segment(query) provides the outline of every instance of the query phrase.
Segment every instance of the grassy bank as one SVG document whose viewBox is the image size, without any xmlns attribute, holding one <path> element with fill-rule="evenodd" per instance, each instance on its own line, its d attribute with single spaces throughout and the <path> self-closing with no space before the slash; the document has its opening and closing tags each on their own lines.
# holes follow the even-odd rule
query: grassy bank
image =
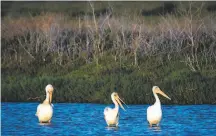
<svg viewBox="0 0 216 136">
<path fill-rule="evenodd" d="M 168 104 L 214 104 L 215 100 L 215 71 L 191 72 L 187 67 L 183 66 L 176 69 L 178 62 L 170 62 L 165 65 L 157 64 L 151 67 L 145 66 L 146 65 L 151 65 L 152 61 L 156 62 L 156 60 L 152 59 L 142 65 L 143 69 L 135 68 L 129 65 L 120 67 L 113 64 L 100 65 L 97 71 L 93 63 L 83 67 L 78 70 L 73 71 L 61 76 L 47 75 L 41 75 L 33 76 L 21 74 L 19 75 L 2 76 L 2 101 L 42 101 L 44 98 L 44 87 L 49 83 L 53 84 L 55 88 L 54 97 L 54 102 L 84 102 L 107 103 L 111 103 L 110 95 L 113 91 L 117 91 L 126 102 L 132 104 L 151 104 L 154 100 L 151 89 L 153 85 L 159 85 L 173 100 L 169 101 L 164 98 L 161 102 Z"/>
<path fill-rule="evenodd" d="M 163 10 L 164 15 L 158 15 L 156 11 L 161 11 L 160 5 L 149 9 L 145 8 L 141 10 L 140 14 L 135 14 L 131 12 L 128 16 L 122 15 L 114 10 L 102 13 L 96 5 L 88 5 L 89 10 L 82 14 L 77 13 L 74 17 L 70 14 L 55 12 L 45 12 L 31 17 L 21 16 L 8 18 L 10 14 L 6 14 L 2 21 L 1 58 L 2 85 L 1 89 L 2 97 L 2 101 L 42 101 L 45 97 L 45 86 L 49 83 L 55 87 L 53 102 L 84 102 L 107 103 L 111 103 L 110 94 L 114 91 L 119 92 L 119 95 L 129 104 L 151 104 L 154 100 L 151 89 L 153 85 L 157 85 L 173 99 L 169 101 L 164 98 L 162 102 L 166 104 L 215 104 L 216 102 L 216 39 L 215 12 L 208 12 L 209 6 L 193 7 L 192 9 L 192 4 L 184 10 L 176 10 L 181 9 L 178 5 L 170 6 L 166 6 L 166 8 L 173 7 L 172 12 L 167 12 L 171 10 Z M 117 5 L 113 4 L 113 9 Z M 127 7 L 127 3 L 126 5 L 121 7 Z"/>
</svg>

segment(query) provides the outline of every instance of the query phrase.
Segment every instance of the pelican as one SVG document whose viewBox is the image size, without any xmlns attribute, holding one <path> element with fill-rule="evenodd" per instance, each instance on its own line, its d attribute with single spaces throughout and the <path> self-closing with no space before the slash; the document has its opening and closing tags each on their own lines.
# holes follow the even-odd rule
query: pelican
<svg viewBox="0 0 216 136">
<path fill-rule="evenodd" d="M 125 110 L 120 101 L 121 101 L 125 104 L 119 97 L 117 93 L 115 92 L 114 91 L 111 95 L 111 98 L 114 104 L 115 104 L 115 108 L 106 107 L 104 110 L 104 117 L 106 122 L 109 128 L 110 127 L 117 127 L 119 123 L 119 104 L 124 111 L 125 111 Z"/>
<path fill-rule="evenodd" d="M 51 104 L 52 100 L 52 94 L 54 89 L 52 85 L 50 84 L 48 84 L 45 89 L 46 91 L 46 98 L 43 102 L 43 103 L 38 105 L 36 114 L 35 114 L 38 118 L 40 123 L 50 123 L 53 113 L 53 105 Z"/>
<path fill-rule="evenodd" d="M 160 100 L 159 99 L 157 93 L 162 95 L 170 100 L 172 99 L 170 98 L 163 92 L 162 92 L 158 86 L 153 86 L 152 90 L 153 92 L 154 98 L 155 96 L 156 102 L 155 101 L 154 105 L 148 107 L 147 110 L 147 119 L 149 123 L 150 126 L 155 125 L 159 126 L 159 123 L 162 117 L 162 113 Z"/>
</svg>

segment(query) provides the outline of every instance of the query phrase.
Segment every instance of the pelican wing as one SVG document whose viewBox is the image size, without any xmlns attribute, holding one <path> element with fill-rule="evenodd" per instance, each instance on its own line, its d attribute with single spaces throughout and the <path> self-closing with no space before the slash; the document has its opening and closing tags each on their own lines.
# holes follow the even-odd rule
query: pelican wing
<svg viewBox="0 0 216 136">
<path fill-rule="evenodd" d="M 113 110 L 111 108 L 107 107 L 104 109 L 104 116 L 105 116 L 110 112 L 108 111 Z"/>
<path fill-rule="evenodd" d="M 37 110 L 35 115 L 36 115 L 37 117 L 40 112 L 41 106 L 40 108 L 41 104 L 40 103 L 37 107 Z"/>
<path fill-rule="evenodd" d="M 116 125 L 117 126 L 118 125 L 119 117 L 119 112 L 114 109 L 107 107 L 104 109 L 104 117 L 106 121 L 109 126 L 112 125 Z"/>
<path fill-rule="evenodd" d="M 47 121 L 51 120 L 53 112 L 53 109 L 51 105 L 49 104 L 39 104 L 37 108 L 36 116 L 38 116 L 39 121 L 42 122 L 49 122 Z"/>
<path fill-rule="evenodd" d="M 147 119 L 150 124 L 158 124 L 160 121 L 162 117 L 162 112 L 160 106 L 156 105 L 151 105 L 153 106 L 149 106 L 147 109 Z"/>
</svg>

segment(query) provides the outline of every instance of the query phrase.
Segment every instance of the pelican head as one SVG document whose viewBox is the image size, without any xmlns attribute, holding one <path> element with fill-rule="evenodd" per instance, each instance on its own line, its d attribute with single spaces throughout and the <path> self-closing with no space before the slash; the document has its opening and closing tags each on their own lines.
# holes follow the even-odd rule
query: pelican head
<svg viewBox="0 0 216 136">
<path fill-rule="evenodd" d="M 48 84 L 45 89 L 46 90 L 46 94 L 50 95 L 49 96 L 49 101 L 51 104 L 52 100 L 52 94 L 54 89 L 52 85 L 50 84 Z"/>
<path fill-rule="evenodd" d="M 170 100 L 172 99 L 170 98 L 162 91 L 160 89 L 158 86 L 153 86 L 152 90 L 155 95 L 156 93 L 160 94 Z"/>
<path fill-rule="evenodd" d="M 117 102 L 124 111 L 126 111 L 122 105 L 121 102 L 125 104 L 123 101 L 123 99 L 122 101 L 118 95 L 118 93 L 114 92 L 111 94 L 111 97 L 113 101 L 117 101 Z"/>
</svg>

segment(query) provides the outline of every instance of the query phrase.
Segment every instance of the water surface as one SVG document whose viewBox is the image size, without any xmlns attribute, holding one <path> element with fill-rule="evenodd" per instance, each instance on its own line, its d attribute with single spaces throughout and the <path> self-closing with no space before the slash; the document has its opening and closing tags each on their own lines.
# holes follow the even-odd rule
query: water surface
<svg viewBox="0 0 216 136">
<path fill-rule="evenodd" d="M 120 123 L 118 128 L 107 128 L 106 125 L 103 114 L 103 111 L 106 106 L 114 106 L 112 105 L 90 104 L 62 103 L 54 103 L 54 113 L 51 124 L 46 125 L 38 123 L 38 120 L 35 114 L 38 103 L 1 103 L 1 135 L 5 136 L 10 135 L 26 135 L 30 136 L 39 135 L 56 135 L 54 136 L 63 135 L 90 135 L 94 136 L 115 135 L 149 135 L 147 136 L 156 135 L 215 135 L 216 133 L 216 105 L 190 105 L 186 106 L 168 105 L 162 105 L 163 111 L 163 117 L 161 122 L 160 127 L 149 128 L 146 118 L 146 110 L 149 105 L 129 105 L 126 112 L 120 109 Z"/>
</svg>

